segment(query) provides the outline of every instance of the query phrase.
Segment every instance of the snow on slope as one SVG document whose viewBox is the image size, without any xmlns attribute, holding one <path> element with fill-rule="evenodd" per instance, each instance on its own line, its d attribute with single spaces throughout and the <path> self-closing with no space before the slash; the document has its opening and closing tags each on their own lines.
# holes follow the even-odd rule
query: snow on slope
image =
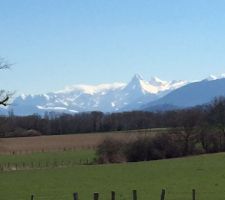
<svg viewBox="0 0 225 200">
<path fill-rule="evenodd" d="M 217 76 L 215 75 L 211 75 L 205 79 L 203 80 L 208 81 L 209 81 L 221 79 L 225 78 L 225 73 L 222 74 Z"/>
<path fill-rule="evenodd" d="M 73 92 L 79 92 L 93 95 L 94 94 L 102 92 L 103 95 L 105 91 L 112 90 L 117 90 L 117 89 L 125 87 L 127 85 L 124 83 L 111 83 L 113 84 L 109 84 L 91 85 L 84 85 L 80 84 L 80 85 L 69 86 L 65 87 L 66 88 L 53 93 L 58 94 L 65 94 Z"/>
<path fill-rule="evenodd" d="M 160 98 L 155 101 L 149 103 L 142 108 L 145 110 L 152 110 L 156 108 L 159 110 L 163 110 L 165 106 L 170 106 L 180 108 L 192 107 L 193 106 L 200 105 L 208 103 L 213 100 L 213 98 L 220 96 L 225 96 L 225 77 L 222 75 L 217 77 L 213 76 L 208 77 L 208 78 L 201 81 L 198 81 L 191 83 L 179 88 Z"/>
<path fill-rule="evenodd" d="M 169 82 L 160 80 L 158 77 L 152 77 L 149 82 L 149 84 L 153 85 L 153 86 L 157 87 L 158 92 L 160 91 L 171 90 L 176 89 L 185 85 L 189 82 L 187 81 L 171 81 Z"/>
</svg>

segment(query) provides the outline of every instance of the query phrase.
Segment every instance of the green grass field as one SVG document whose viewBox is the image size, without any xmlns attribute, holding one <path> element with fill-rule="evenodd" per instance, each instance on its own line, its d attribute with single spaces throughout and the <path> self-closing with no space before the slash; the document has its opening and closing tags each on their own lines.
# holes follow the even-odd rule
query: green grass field
<svg viewBox="0 0 225 200">
<path fill-rule="evenodd" d="M 85 161 L 88 159 L 92 161 L 95 155 L 95 151 L 93 150 L 77 150 L 75 151 L 63 151 L 55 152 L 35 153 L 18 155 L 0 155 L 0 164 L 5 164 L 10 163 L 14 164 L 15 163 L 22 163 L 29 164 L 33 162 L 34 163 L 38 163 L 40 162 L 45 163 L 48 161 L 52 162 L 56 161 L 60 162 L 61 161 L 75 161 L 79 162 L 81 160 Z"/>
<path fill-rule="evenodd" d="M 72 167 L 64 168 L 19 171 L 3 172 L 0 173 L 0 200 L 29 200 L 31 194 L 35 194 L 35 200 L 72 200 L 72 193 L 77 191 L 81 200 L 91 200 L 94 192 L 100 192 L 100 199 L 110 199 L 110 193 L 112 190 L 116 191 L 116 196 L 118 200 L 125 200 L 131 199 L 131 190 L 136 189 L 138 193 L 138 199 L 143 200 L 157 200 L 160 196 L 160 192 L 162 188 L 166 188 L 166 199 L 171 200 L 186 200 L 191 199 L 191 191 L 194 187 L 197 191 L 197 199 L 202 200 L 221 200 L 225 198 L 225 153 L 220 154 L 204 155 L 200 156 L 177 159 L 135 163 L 106 165 L 77 165 Z M 6 159 L 1 157 L 1 159 Z"/>
</svg>

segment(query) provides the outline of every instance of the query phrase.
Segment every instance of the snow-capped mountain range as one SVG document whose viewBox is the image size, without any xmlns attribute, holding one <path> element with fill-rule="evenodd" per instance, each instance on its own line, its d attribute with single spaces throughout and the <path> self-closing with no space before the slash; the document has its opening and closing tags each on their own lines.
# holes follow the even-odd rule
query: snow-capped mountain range
<svg viewBox="0 0 225 200">
<path fill-rule="evenodd" d="M 157 99 L 167 94 L 173 90 L 178 88 L 189 83 L 186 81 L 163 81 L 156 77 L 151 78 L 149 81 L 143 79 L 142 75 L 136 74 L 131 80 L 128 84 L 124 83 L 101 84 L 99 85 L 80 85 L 68 86 L 61 90 L 55 92 L 51 92 L 46 94 L 34 95 L 25 95 L 23 94 L 15 98 L 11 104 L 8 108 L 9 109 L 13 110 L 15 114 L 20 115 L 26 115 L 36 113 L 41 114 L 52 111 L 59 112 L 73 113 L 93 111 L 112 112 L 121 111 L 125 111 L 137 109 L 143 105 L 147 103 Z"/>
<path fill-rule="evenodd" d="M 0 109 L 1 113 L 6 114 L 9 110 L 13 110 L 16 115 L 28 115 L 36 113 L 41 114 L 52 111 L 56 112 L 71 113 L 87 112 L 91 111 L 112 112 L 126 111 L 137 110 L 146 107 L 146 105 L 157 105 L 157 102 L 167 103 L 167 100 L 162 101 L 160 100 L 165 98 L 169 95 L 178 90 L 181 91 L 187 86 L 193 84 L 193 82 L 183 81 L 163 81 L 156 77 L 153 77 L 149 80 L 144 80 L 142 76 L 138 74 L 136 74 L 129 83 L 118 83 L 94 85 L 80 85 L 68 86 L 61 90 L 44 94 L 34 95 L 25 95 L 23 94 L 15 98 L 9 107 Z M 225 74 L 218 76 L 211 76 L 201 81 L 194 81 L 195 84 L 206 82 L 212 82 L 219 79 L 225 79 Z M 191 93 L 189 90 L 189 96 L 191 99 Z"/>
</svg>

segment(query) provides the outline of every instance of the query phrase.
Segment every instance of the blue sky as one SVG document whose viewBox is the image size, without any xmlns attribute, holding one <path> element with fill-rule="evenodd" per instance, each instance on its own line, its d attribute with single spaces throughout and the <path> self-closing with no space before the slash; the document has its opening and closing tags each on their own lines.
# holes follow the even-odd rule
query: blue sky
<svg viewBox="0 0 225 200">
<path fill-rule="evenodd" d="M 0 71 L 0 82 L 1 88 L 18 91 L 16 93 L 38 93 L 58 90 L 67 85 L 82 83 L 89 84 L 109 83 L 121 81 L 128 82 L 135 73 L 141 73 L 146 80 L 155 75 L 166 80 L 180 79 L 193 80 L 200 79 L 212 74 L 218 74 L 225 73 L 225 0 L 219 0 L 110 0 L 19 0 L 0 0 L 0 55 L 15 64 L 10 71 Z"/>
</svg>

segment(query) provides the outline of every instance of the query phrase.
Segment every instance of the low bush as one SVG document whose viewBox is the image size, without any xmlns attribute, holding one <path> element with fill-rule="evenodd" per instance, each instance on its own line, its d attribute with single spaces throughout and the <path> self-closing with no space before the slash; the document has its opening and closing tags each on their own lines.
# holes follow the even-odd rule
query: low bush
<svg viewBox="0 0 225 200">
<path fill-rule="evenodd" d="M 97 151 L 97 162 L 101 164 L 104 163 L 115 163 L 126 162 L 126 160 L 124 152 L 124 148 L 126 145 L 125 143 L 115 139 L 111 138 L 107 138 L 98 146 Z"/>
</svg>

